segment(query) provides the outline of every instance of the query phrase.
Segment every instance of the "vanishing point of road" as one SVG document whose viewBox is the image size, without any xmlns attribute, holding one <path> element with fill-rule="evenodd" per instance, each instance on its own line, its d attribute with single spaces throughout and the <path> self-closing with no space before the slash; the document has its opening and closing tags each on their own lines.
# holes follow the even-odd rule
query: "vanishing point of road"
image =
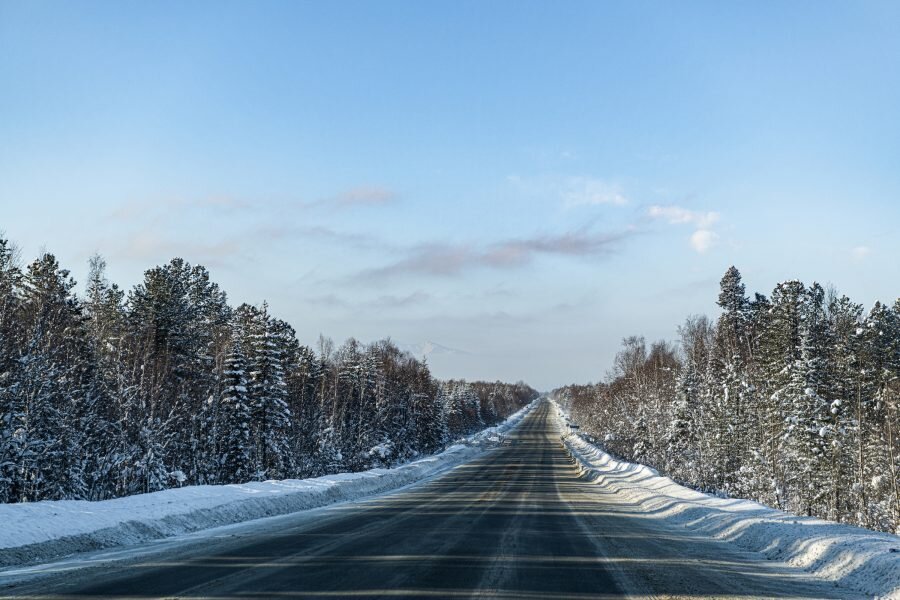
<svg viewBox="0 0 900 600">
<path fill-rule="evenodd" d="M 227 534 L 204 536 L 114 560 L 87 561 L 80 569 L 53 571 L 0 588 L 0 595 L 52 598 L 486 598 L 520 599 L 784 597 L 803 598 L 848 598 L 848 592 L 818 581 L 801 571 L 671 525 L 631 505 L 599 485 L 580 479 L 575 465 L 561 443 L 554 406 L 544 401 L 508 434 L 505 444 L 440 476 L 385 495 L 226 528 Z"/>
</svg>

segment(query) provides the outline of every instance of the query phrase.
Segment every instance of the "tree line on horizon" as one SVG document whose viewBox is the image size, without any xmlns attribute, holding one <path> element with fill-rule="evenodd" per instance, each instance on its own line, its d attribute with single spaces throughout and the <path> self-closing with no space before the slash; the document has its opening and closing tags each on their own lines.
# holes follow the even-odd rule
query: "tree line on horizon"
<svg viewBox="0 0 900 600">
<path fill-rule="evenodd" d="M 769 297 L 758 293 L 748 299 L 739 271 L 731 266 L 723 277 L 717 305 L 723 310 L 715 322 L 704 316 L 690 316 L 679 329 L 680 343 L 656 342 L 648 347 L 644 337 L 626 337 L 611 371 L 602 383 L 568 386 L 552 392 L 589 436 L 615 456 L 654 467 L 663 474 L 699 490 L 754 500 L 783 510 L 889 532 L 900 532 L 900 319 L 900 299 L 892 306 L 876 302 L 871 310 L 815 283 L 808 286 L 799 281 L 780 282 Z"/>
<path fill-rule="evenodd" d="M 98 256 L 91 260 L 85 296 L 75 294 L 76 283 L 48 252 L 23 269 L 13 245 L 0 238 L 0 502 L 76 499 L 99 500 L 187 485 L 236 483 L 267 479 L 300 478 L 389 466 L 441 449 L 457 438 L 497 423 L 537 397 L 537 392 L 523 383 L 437 381 L 425 364 L 386 339 L 365 345 L 352 338 L 339 347 L 321 336 L 316 350 L 300 344 L 291 325 L 271 315 L 266 304 L 231 306 L 206 269 L 178 259 L 146 271 L 143 281 L 127 293 L 105 277 L 105 262 Z"/>
</svg>

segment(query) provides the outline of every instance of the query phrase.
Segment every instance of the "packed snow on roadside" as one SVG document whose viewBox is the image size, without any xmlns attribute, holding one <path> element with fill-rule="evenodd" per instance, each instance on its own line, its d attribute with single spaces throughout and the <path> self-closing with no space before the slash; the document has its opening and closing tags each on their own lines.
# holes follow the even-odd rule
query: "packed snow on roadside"
<svg viewBox="0 0 900 600">
<path fill-rule="evenodd" d="M 460 440 L 442 452 L 389 469 L 379 468 L 357 473 L 343 473 L 302 480 L 281 480 L 229 485 L 192 486 L 103 501 L 48 501 L 0 505 L 0 566 L 27 564 L 84 551 L 138 543 L 265 517 L 284 514 L 364 497 L 396 489 L 432 476 L 468 461 L 502 442 L 505 433 L 517 424 L 537 404 L 536 400 L 498 425 Z"/>
<path fill-rule="evenodd" d="M 880 598 L 900 598 L 900 537 L 814 518 L 792 515 L 749 500 L 719 498 L 684 487 L 647 466 L 619 461 L 566 428 L 568 415 L 555 403 L 566 448 L 578 462 L 584 477 L 615 493 L 622 501 L 637 504 L 653 518 L 717 539 L 735 544 L 743 549 L 760 553 L 769 559 L 783 561 L 822 579 Z"/>
</svg>

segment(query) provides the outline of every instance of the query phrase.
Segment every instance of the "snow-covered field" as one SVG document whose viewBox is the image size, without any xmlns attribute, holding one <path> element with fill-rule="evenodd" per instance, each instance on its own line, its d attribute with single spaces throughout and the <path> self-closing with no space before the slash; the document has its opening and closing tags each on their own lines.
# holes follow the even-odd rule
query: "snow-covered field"
<svg viewBox="0 0 900 600">
<path fill-rule="evenodd" d="M 458 441 L 444 451 L 391 469 L 374 469 L 363 472 L 338 474 L 303 480 L 281 480 L 217 486 L 193 486 L 103 501 L 50 501 L 0 505 L 0 567 L 35 562 L 83 551 L 138 543 L 265 517 L 290 513 L 393 490 L 435 475 L 469 460 L 502 442 L 504 433 L 514 426 L 537 404 L 536 400 L 500 424 Z"/>
<path fill-rule="evenodd" d="M 678 484 L 649 467 L 617 460 L 577 435 L 564 434 L 564 441 L 569 451 L 579 463 L 584 476 L 616 494 L 623 501 L 637 504 L 649 515 L 669 525 L 686 528 L 699 534 L 735 544 L 743 549 L 760 553 L 770 559 L 783 561 L 823 579 L 881 598 L 900 598 L 900 537 L 808 517 L 799 517 L 748 500 L 720 498 L 701 493 Z M 561 429 L 565 432 L 565 413 L 557 406 Z"/>
</svg>

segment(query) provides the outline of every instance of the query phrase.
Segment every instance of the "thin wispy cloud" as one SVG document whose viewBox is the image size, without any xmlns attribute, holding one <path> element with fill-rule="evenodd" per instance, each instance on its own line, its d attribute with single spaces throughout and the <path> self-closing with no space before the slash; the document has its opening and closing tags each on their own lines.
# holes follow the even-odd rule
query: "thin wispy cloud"
<svg viewBox="0 0 900 600">
<path fill-rule="evenodd" d="M 663 300 L 670 299 L 674 296 L 684 297 L 685 296 L 708 296 L 717 290 L 721 279 L 717 276 L 694 279 L 665 288 L 650 290 L 646 298 L 652 300 Z"/>
<path fill-rule="evenodd" d="M 401 322 L 419 328 L 432 328 L 436 330 L 449 332 L 464 330 L 472 328 L 480 332 L 487 332 L 501 328 L 508 328 L 513 329 L 529 323 L 539 322 L 545 312 L 539 311 L 520 313 L 515 313 L 505 310 L 489 310 L 485 311 L 465 312 L 460 314 L 450 313 L 434 313 L 421 317 L 404 317 Z"/>
<path fill-rule="evenodd" d="M 336 307 L 341 308 L 349 307 L 349 303 L 343 298 L 333 293 L 326 294 L 309 296 L 303 299 L 308 305 L 324 306 L 334 308 Z"/>
<path fill-rule="evenodd" d="M 700 229 L 707 229 L 720 220 L 720 214 L 714 211 L 700 212 L 693 211 L 679 206 L 671 205 L 653 205 L 648 208 L 647 213 L 649 217 L 666 221 L 671 224 L 688 224 L 693 225 Z"/>
<path fill-rule="evenodd" d="M 212 212 L 227 213 L 252 208 L 251 204 L 243 200 L 227 196 L 207 196 L 194 198 L 169 198 L 143 201 L 133 200 L 125 202 L 110 213 L 108 217 L 120 221 L 129 221 L 144 220 L 155 216 L 175 218 L 179 211 L 196 210 L 206 210 Z"/>
<path fill-rule="evenodd" d="M 322 205 L 328 205 L 338 208 L 367 207 L 374 207 L 387 205 L 395 202 L 398 198 L 397 194 L 393 191 L 384 187 L 378 186 L 361 186 L 348 190 L 321 202 Z"/>
<path fill-rule="evenodd" d="M 311 242 L 317 244 L 326 244 L 373 253 L 382 252 L 389 254 L 399 252 L 398 248 L 379 238 L 368 234 L 342 231 L 319 225 L 303 226 L 255 224 L 248 223 L 227 232 L 204 232 L 193 237 L 171 235 L 166 228 L 155 226 L 146 227 L 112 241 L 117 256 L 140 262 L 164 261 L 177 256 L 192 262 L 213 266 L 231 265 L 236 259 L 247 259 L 278 244 L 301 242 Z"/>
<path fill-rule="evenodd" d="M 307 304 L 332 308 L 348 309 L 356 313 L 360 311 L 375 310 L 407 309 L 414 306 L 427 305 L 433 298 L 432 294 L 418 290 L 409 294 L 401 295 L 387 294 L 365 300 L 350 300 L 345 296 L 334 293 L 307 296 L 304 300 Z"/>
<path fill-rule="evenodd" d="M 263 225 L 250 229 L 247 233 L 248 237 L 259 242 L 288 240 L 301 241 L 306 241 L 310 240 L 335 244 L 345 247 L 349 246 L 357 249 L 368 250 L 397 251 L 396 247 L 382 239 L 369 234 L 339 230 L 323 225 L 297 226 L 289 225 Z"/>
<path fill-rule="evenodd" d="M 872 248 L 868 246 L 860 245 L 862 246 L 857 246 L 851 249 L 851 254 L 852 258 L 858 261 L 861 261 L 868 257 L 872 252 Z"/>
<path fill-rule="evenodd" d="M 565 190 L 562 195 L 565 206 L 571 207 L 598 205 L 625 205 L 629 202 L 619 184 L 609 183 L 598 179 L 587 177 L 571 177 L 565 181 Z"/>
<path fill-rule="evenodd" d="M 594 177 L 577 175 L 542 175 L 531 177 L 516 175 L 508 175 L 507 182 L 516 188 L 519 192 L 529 196 L 544 197 L 561 203 L 564 207 L 569 208 L 604 205 L 621 206 L 630 203 L 621 185 Z"/>
<path fill-rule="evenodd" d="M 263 198 L 249 199 L 223 195 L 136 200 L 127 201 L 110 212 L 109 217 L 118 221 L 145 221 L 149 219 L 157 219 L 178 220 L 183 211 L 202 211 L 206 214 L 225 216 L 238 212 L 266 215 L 294 211 L 337 210 L 348 210 L 358 208 L 387 206 L 397 201 L 398 195 L 387 187 L 376 185 L 364 185 L 350 188 L 334 195 L 316 200 L 292 200 Z"/>
<path fill-rule="evenodd" d="M 242 253 L 242 245 L 235 239 L 228 239 L 211 242 L 176 240 L 165 237 L 152 232 L 144 232 L 127 239 L 124 244 L 118 251 L 118 256 L 141 262 L 163 261 L 176 256 L 182 257 L 191 262 L 220 267 L 228 265 L 237 256 Z"/>
<path fill-rule="evenodd" d="M 407 295 L 381 295 L 370 303 L 373 306 L 379 308 L 404 308 L 428 303 L 433 298 L 431 294 L 419 290 Z"/>
<path fill-rule="evenodd" d="M 634 230 L 617 233 L 597 233 L 582 229 L 557 235 L 540 235 L 528 238 L 511 239 L 480 247 L 464 244 L 434 243 L 418 245 L 408 250 L 406 257 L 382 267 L 365 270 L 357 276 L 364 280 L 383 280 L 403 275 L 456 276 L 468 270 L 479 268 L 486 268 L 499 270 L 519 268 L 529 264 L 540 255 L 585 256 L 607 256 L 615 252 L 621 242 L 635 234 Z"/>
<path fill-rule="evenodd" d="M 359 278 L 372 280 L 385 279 L 401 274 L 450 275 L 456 275 L 468 266 L 472 266 L 478 262 L 478 254 L 468 247 L 441 243 L 432 243 L 418 246 L 411 250 L 406 258 L 383 267 L 365 270 L 361 273 Z"/>
</svg>

